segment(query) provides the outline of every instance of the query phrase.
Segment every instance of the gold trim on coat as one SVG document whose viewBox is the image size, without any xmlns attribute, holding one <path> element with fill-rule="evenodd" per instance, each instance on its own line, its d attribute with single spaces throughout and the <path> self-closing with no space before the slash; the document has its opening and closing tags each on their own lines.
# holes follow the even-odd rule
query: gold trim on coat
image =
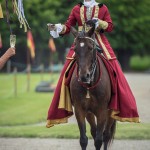
<svg viewBox="0 0 150 150">
<path fill-rule="evenodd" d="M 72 54 L 73 55 L 65 58 L 71 60 L 74 59 L 75 55 L 75 52 Z"/>
<path fill-rule="evenodd" d="M 98 18 L 99 10 L 99 6 L 97 4 L 95 7 L 94 18 Z"/>
<path fill-rule="evenodd" d="M 85 22 L 84 13 L 84 5 L 82 5 L 82 7 L 80 9 L 80 16 L 82 24 L 83 26 Z"/>
<path fill-rule="evenodd" d="M 73 113 L 72 105 L 71 100 L 69 89 L 69 87 L 65 85 L 65 75 L 70 68 L 70 66 L 74 63 L 75 59 L 73 60 L 72 60 L 67 68 L 63 77 L 63 79 L 61 87 L 60 98 L 58 108 L 61 109 L 65 110 L 69 112 L 72 112 Z M 52 120 L 48 119 L 47 122 L 46 127 L 49 128 L 57 124 L 63 123 L 67 123 L 68 122 L 68 118 L 72 116 L 72 115 L 71 113 L 68 117 L 57 119 Z"/>
<path fill-rule="evenodd" d="M 125 118 L 117 116 L 120 112 L 118 111 L 112 110 L 111 117 L 116 120 L 118 121 L 125 122 L 131 122 L 140 123 L 139 117 L 129 118 Z"/>
<path fill-rule="evenodd" d="M 104 51 L 108 59 L 108 60 L 112 59 L 112 58 L 109 52 L 103 42 L 99 33 L 96 32 L 96 34 L 100 43 L 100 44 L 102 47 L 102 48 Z"/>
<path fill-rule="evenodd" d="M 65 118 L 52 120 L 47 120 L 46 128 L 47 127 L 48 128 L 52 127 L 57 124 L 66 123 L 68 122 L 68 118 L 71 116 Z"/>
</svg>

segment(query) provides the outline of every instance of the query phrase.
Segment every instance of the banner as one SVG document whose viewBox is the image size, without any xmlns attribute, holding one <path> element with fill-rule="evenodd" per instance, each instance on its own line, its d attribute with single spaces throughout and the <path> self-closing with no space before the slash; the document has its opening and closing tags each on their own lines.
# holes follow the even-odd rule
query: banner
<svg viewBox="0 0 150 150">
<path fill-rule="evenodd" d="M 50 38 L 49 40 L 49 44 L 48 45 L 51 51 L 54 52 L 56 51 L 56 48 L 53 38 Z"/>
<path fill-rule="evenodd" d="M 0 18 L 3 18 L 3 13 L 1 5 L 1 2 L 0 4 Z"/>
<path fill-rule="evenodd" d="M 32 33 L 33 32 L 29 31 L 27 33 L 27 45 L 30 51 L 31 58 L 35 58 L 35 47 L 33 39 Z"/>
</svg>

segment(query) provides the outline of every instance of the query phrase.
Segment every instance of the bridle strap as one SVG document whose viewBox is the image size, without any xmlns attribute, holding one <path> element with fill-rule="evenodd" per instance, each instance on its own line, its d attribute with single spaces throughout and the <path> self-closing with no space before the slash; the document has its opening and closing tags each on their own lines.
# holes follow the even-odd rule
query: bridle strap
<svg viewBox="0 0 150 150">
<path fill-rule="evenodd" d="M 89 37 L 79 37 L 77 38 L 84 39 L 88 39 L 94 42 L 95 44 L 95 40 Z M 76 39 L 76 37 L 74 40 L 75 43 Z"/>
<path fill-rule="evenodd" d="M 91 79 L 89 80 L 93 81 L 94 79 L 94 74 L 96 70 L 96 66 L 97 58 L 94 63 L 92 65 L 92 69 L 90 73 L 91 77 Z"/>
<path fill-rule="evenodd" d="M 87 89 L 90 90 L 90 89 L 94 89 L 98 84 L 101 79 L 102 74 L 101 69 L 100 60 L 98 58 L 96 62 L 98 62 L 98 66 L 99 68 L 100 74 L 97 80 L 94 85 L 90 86 L 87 85 L 87 84 L 80 81 L 79 80 L 80 85 L 81 85 Z M 77 74 L 77 79 L 78 77 L 78 72 Z"/>
<path fill-rule="evenodd" d="M 95 44 L 95 40 L 89 37 L 84 37 L 82 38 L 88 39 L 94 42 Z"/>
</svg>

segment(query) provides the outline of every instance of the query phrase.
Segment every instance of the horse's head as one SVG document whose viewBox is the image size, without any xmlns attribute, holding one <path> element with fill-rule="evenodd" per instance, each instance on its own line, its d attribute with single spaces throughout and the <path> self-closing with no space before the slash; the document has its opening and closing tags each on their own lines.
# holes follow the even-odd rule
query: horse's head
<svg viewBox="0 0 150 150">
<path fill-rule="evenodd" d="M 91 78 L 93 78 L 93 70 L 96 64 L 96 57 L 95 42 L 92 37 L 94 32 L 95 27 L 93 27 L 87 32 L 86 33 L 83 29 L 81 32 L 77 32 L 72 26 L 71 31 L 74 36 L 75 36 L 74 45 L 74 49 L 76 56 L 76 58 L 78 66 L 78 80 L 84 83 L 90 84 L 92 80 Z"/>
</svg>

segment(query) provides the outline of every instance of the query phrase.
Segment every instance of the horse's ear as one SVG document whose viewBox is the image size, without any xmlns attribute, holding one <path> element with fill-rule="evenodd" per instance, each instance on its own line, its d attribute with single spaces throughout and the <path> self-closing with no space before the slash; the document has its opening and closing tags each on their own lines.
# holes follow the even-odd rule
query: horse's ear
<svg viewBox="0 0 150 150">
<path fill-rule="evenodd" d="M 78 32 L 75 28 L 71 26 L 70 30 L 71 32 L 74 36 L 75 37 L 77 37 Z"/>
<path fill-rule="evenodd" d="M 96 20 L 92 20 L 94 19 L 86 21 L 86 26 L 92 27 L 91 28 L 87 33 L 87 34 L 90 38 L 93 34 L 94 33 Z"/>
<path fill-rule="evenodd" d="M 92 36 L 95 30 L 95 26 L 91 28 L 86 34 L 90 37 Z"/>
</svg>

